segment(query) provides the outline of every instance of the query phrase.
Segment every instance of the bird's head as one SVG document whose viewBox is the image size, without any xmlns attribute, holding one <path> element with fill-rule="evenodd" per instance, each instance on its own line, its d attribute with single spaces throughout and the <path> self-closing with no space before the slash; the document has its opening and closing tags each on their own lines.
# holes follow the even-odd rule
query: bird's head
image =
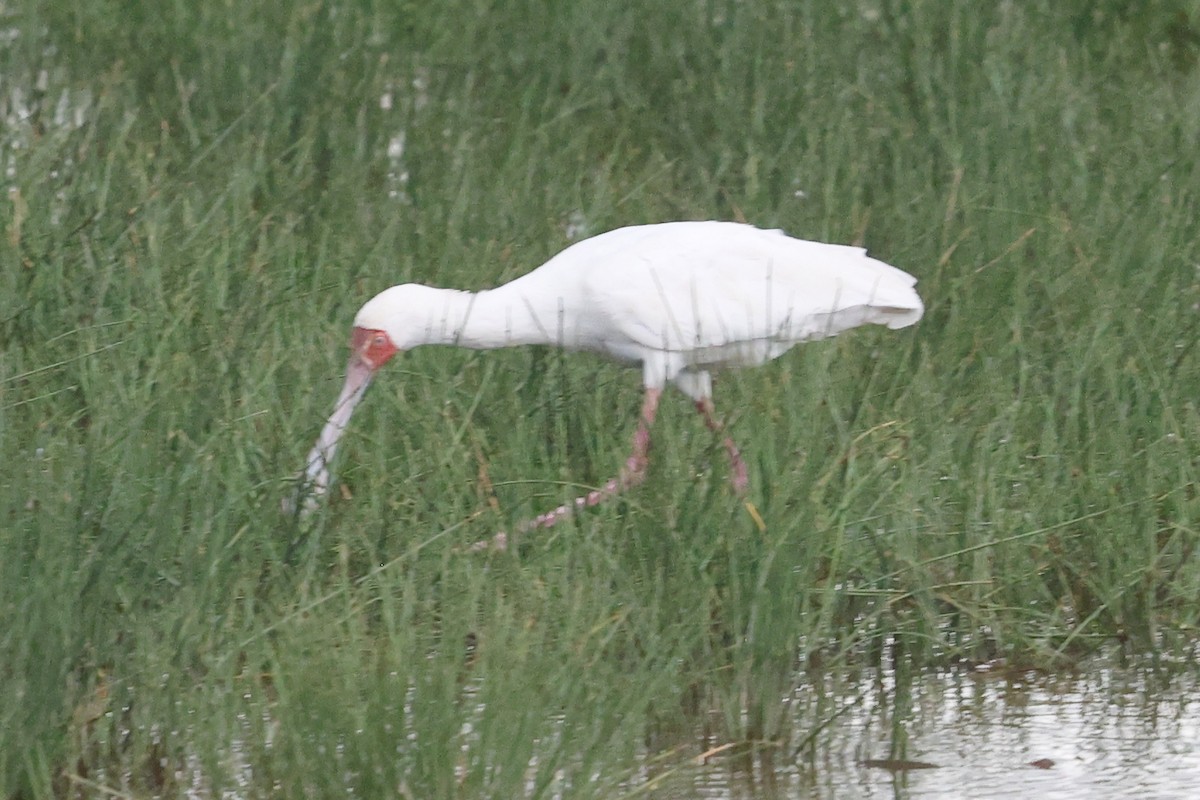
<svg viewBox="0 0 1200 800">
<path fill-rule="evenodd" d="M 406 319 L 405 308 L 410 303 L 406 297 L 405 286 L 394 286 L 378 294 L 362 306 L 355 317 L 351 343 L 353 361 L 373 372 L 392 358 L 404 346 L 402 329 Z"/>
<path fill-rule="evenodd" d="M 442 318 L 436 312 L 443 307 L 446 291 L 417 284 L 403 284 L 388 288 L 367 301 L 356 314 L 352 337 L 353 359 L 373 371 L 382 366 L 395 355 L 431 341 L 431 331 Z"/>
<path fill-rule="evenodd" d="M 352 332 L 351 346 L 352 352 L 352 358 L 372 372 L 387 363 L 399 350 L 385 329 L 364 327 L 355 325 Z"/>
<path fill-rule="evenodd" d="M 445 337 L 435 337 L 433 331 L 444 324 L 446 291 L 414 284 L 392 286 L 365 303 L 355 317 L 351 340 L 351 354 L 346 371 L 345 380 L 334 409 L 311 452 L 305 472 L 306 490 L 316 495 L 323 494 L 330 481 L 329 463 L 357 405 L 361 402 L 377 370 L 399 353 L 433 341 L 443 341 Z M 301 507 L 301 499 L 285 503 L 285 509 Z"/>
<path fill-rule="evenodd" d="M 362 399 L 376 371 L 403 349 L 396 342 L 403 342 L 405 320 L 409 317 L 404 312 L 406 300 L 400 287 L 394 287 L 369 300 L 356 315 L 351 338 L 351 353 L 346 370 L 345 380 L 334 409 L 309 457 L 305 473 L 307 488 L 317 495 L 324 493 L 330 481 L 329 465 L 341 437 L 356 407 Z M 284 509 L 308 508 L 308 501 L 298 497 L 285 502 Z"/>
</svg>

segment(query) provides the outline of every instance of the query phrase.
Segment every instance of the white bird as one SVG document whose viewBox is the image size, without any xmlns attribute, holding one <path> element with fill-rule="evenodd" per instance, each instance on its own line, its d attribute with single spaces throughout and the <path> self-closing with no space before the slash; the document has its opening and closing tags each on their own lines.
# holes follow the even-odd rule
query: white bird
<svg viewBox="0 0 1200 800">
<path fill-rule="evenodd" d="M 396 354 L 423 345 L 437 344 L 482 349 L 534 344 L 597 352 L 641 368 L 645 393 L 631 453 L 619 474 L 599 489 L 525 523 L 523 529 L 547 527 L 578 509 L 597 503 L 641 482 L 647 469 L 651 427 L 663 388 L 669 381 L 693 400 L 711 430 L 721 430 L 713 414 L 711 370 L 762 364 L 783 354 L 797 343 L 825 338 L 864 324 L 879 324 L 895 329 L 915 324 L 924 312 L 912 275 L 868 256 L 862 248 L 798 240 L 781 232 L 733 222 L 691 221 L 623 227 L 574 244 L 531 272 L 495 289 L 472 292 L 410 284 L 393 286 L 368 301 L 355 316 L 347 376 L 334 410 L 308 457 L 304 481 L 308 508 L 330 485 L 329 467 L 342 434 L 376 371 Z M 733 487 L 742 494 L 748 485 L 747 470 L 733 439 L 724 437 Z"/>
</svg>

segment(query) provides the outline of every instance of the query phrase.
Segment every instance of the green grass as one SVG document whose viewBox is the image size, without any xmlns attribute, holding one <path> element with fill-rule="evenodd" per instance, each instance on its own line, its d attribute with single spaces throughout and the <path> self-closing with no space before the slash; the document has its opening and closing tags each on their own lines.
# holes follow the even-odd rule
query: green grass
<svg viewBox="0 0 1200 800">
<path fill-rule="evenodd" d="M 1195 2 L 999 3 L 862 1 L 837 12 L 818 2 L 253 4 L 93 2 L 69 8 L 27 0 L 1 7 L 0 89 L 0 462 L 0 797 L 240 791 L 244 796 L 619 797 L 685 780 L 699 727 L 710 726 L 717 742 L 789 752 L 806 738 L 781 698 L 809 691 L 812 672 L 901 662 L 906 670 L 995 659 L 1062 667 L 1115 640 L 1131 653 L 1180 654 L 1194 644 L 1198 624 L 1200 508 L 1200 161 L 1200 7 Z M 591 230 L 677 218 L 741 218 L 809 238 L 858 243 L 918 276 L 928 316 L 905 332 L 865 330 L 800 349 L 767 368 L 722 377 L 716 400 L 748 458 L 762 532 L 727 487 L 723 452 L 680 397 L 663 403 L 648 483 L 622 500 L 530 540 L 517 554 L 462 556 L 460 548 L 609 477 L 624 457 L 640 397 L 637 374 L 585 354 L 416 350 L 382 375 L 354 424 L 337 466 L 343 493 L 305 524 L 278 509 L 336 395 L 353 311 L 377 289 L 406 280 L 482 289 L 523 273 L 566 245 L 572 220 Z"/>
</svg>

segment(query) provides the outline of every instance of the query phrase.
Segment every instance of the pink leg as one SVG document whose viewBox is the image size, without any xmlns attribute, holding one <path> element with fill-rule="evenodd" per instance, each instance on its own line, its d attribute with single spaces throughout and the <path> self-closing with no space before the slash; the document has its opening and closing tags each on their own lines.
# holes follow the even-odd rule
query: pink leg
<svg viewBox="0 0 1200 800">
<path fill-rule="evenodd" d="M 740 496 L 745 496 L 749 485 L 748 471 L 738 448 L 730 436 L 726 435 L 723 441 L 729 460 L 731 473 L 730 480 L 735 492 Z M 696 402 L 696 409 L 703 415 L 707 427 L 715 433 L 723 432 L 723 425 L 713 416 L 714 406 L 710 397 Z"/>
<path fill-rule="evenodd" d="M 633 438 L 632 451 L 623 468 L 616 477 L 606 482 L 603 487 L 576 498 L 570 502 L 518 525 L 516 531 L 520 533 L 550 527 L 579 510 L 596 505 L 618 494 L 624 490 L 638 485 L 644 480 L 647 467 L 650 444 L 650 428 L 654 421 L 662 390 L 658 388 L 646 388 L 638 425 Z M 506 533 L 500 532 L 490 539 L 477 542 L 467 548 L 468 553 L 491 549 L 505 550 L 509 540 Z"/>
<path fill-rule="evenodd" d="M 650 428 L 655 418 L 662 389 L 646 388 L 638 426 L 634 434 L 632 451 L 618 477 L 608 480 L 603 487 L 576 498 L 572 502 L 540 515 L 521 524 L 517 529 L 521 532 L 549 527 L 579 510 L 599 504 L 624 490 L 638 485 L 644 480 L 647 467 L 650 442 Z"/>
</svg>

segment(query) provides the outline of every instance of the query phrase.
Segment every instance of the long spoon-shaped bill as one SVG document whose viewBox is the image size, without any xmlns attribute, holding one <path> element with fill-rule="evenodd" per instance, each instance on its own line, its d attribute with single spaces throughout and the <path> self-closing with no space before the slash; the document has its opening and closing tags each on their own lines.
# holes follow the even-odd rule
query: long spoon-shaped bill
<svg viewBox="0 0 1200 800">
<path fill-rule="evenodd" d="M 330 466 L 341 438 L 356 407 L 362 399 L 376 370 L 394 356 L 398 351 L 385 331 L 355 326 L 351 343 L 352 354 L 347 367 L 345 380 L 333 412 L 324 426 L 314 446 L 308 454 L 304 476 L 295 496 L 284 500 L 283 506 L 285 513 L 308 513 L 316 509 L 319 498 L 325 494 L 330 482 Z"/>
<path fill-rule="evenodd" d="M 328 486 L 329 478 L 329 464 L 333 459 L 338 443 L 346 428 L 356 407 L 362 399 L 375 371 L 356 355 L 350 359 L 345 380 L 333 412 L 325 424 L 317 441 L 309 454 L 306 473 L 310 483 L 318 493 L 324 493 Z"/>
<path fill-rule="evenodd" d="M 336 452 L 337 446 L 357 406 L 361 402 L 375 371 L 356 352 L 352 356 L 347 367 L 345 380 L 333 412 L 325 424 L 315 444 L 308 454 L 303 478 L 294 498 L 284 499 L 284 510 L 288 513 L 295 513 L 298 503 L 304 512 L 311 512 L 316 508 L 318 499 L 326 493 L 330 482 L 330 465 Z"/>
</svg>

